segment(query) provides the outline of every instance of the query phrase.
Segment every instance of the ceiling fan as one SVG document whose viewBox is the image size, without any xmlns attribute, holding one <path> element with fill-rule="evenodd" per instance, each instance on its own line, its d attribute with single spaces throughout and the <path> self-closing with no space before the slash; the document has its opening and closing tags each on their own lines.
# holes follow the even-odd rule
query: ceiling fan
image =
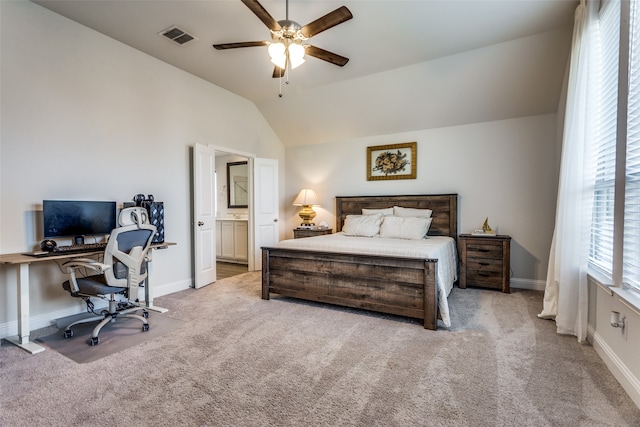
<svg viewBox="0 0 640 427">
<path fill-rule="evenodd" d="M 342 67 L 348 62 L 348 58 L 308 44 L 302 44 L 307 40 L 317 34 L 353 18 L 353 16 L 347 7 L 343 6 L 315 20 L 304 26 L 300 26 L 297 22 L 289 20 L 288 5 L 288 0 L 286 0 L 286 19 L 277 22 L 257 0 L 240 0 L 269 28 L 271 35 L 272 41 L 259 41 L 213 44 L 214 49 L 220 50 L 249 47 L 267 46 L 271 60 L 275 66 L 272 78 L 279 78 L 283 77 L 288 66 L 295 68 L 303 63 L 306 54 Z"/>
</svg>

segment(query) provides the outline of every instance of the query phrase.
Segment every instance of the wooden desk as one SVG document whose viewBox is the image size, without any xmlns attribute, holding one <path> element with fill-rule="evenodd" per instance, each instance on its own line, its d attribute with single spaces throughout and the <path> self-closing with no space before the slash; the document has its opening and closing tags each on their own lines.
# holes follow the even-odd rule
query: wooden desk
<svg viewBox="0 0 640 427">
<path fill-rule="evenodd" d="M 38 353 L 45 350 L 45 348 L 29 340 L 30 331 L 30 324 L 29 289 L 30 284 L 29 275 L 29 264 L 36 263 L 65 260 L 75 258 L 85 257 L 103 253 L 94 251 L 92 252 L 79 252 L 41 257 L 30 256 L 22 253 L 6 254 L 0 256 L 0 264 L 17 265 L 17 294 L 18 316 L 18 337 L 6 337 L 5 339 L 14 344 L 33 354 Z M 162 312 L 168 311 L 163 308 L 153 306 L 153 299 L 149 284 L 150 266 L 149 267 L 148 276 L 145 285 L 145 305 L 147 309 Z M 170 242 L 165 242 L 151 245 L 151 249 L 162 249 L 177 244 Z"/>
</svg>

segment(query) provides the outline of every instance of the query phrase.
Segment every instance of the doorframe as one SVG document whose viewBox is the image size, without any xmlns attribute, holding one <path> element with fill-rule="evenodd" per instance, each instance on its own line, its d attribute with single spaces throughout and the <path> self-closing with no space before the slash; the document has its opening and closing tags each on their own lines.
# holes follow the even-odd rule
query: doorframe
<svg viewBox="0 0 640 427">
<path fill-rule="evenodd" d="M 206 145 L 214 150 L 214 156 L 215 158 L 218 152 L 239 156 L 246 157 L 248 161 L 248 166 L 249 174 L 248 178 L 249 188 L 248 213 L 248 271 L 253 271 L 255 267 L 255 255 L 251 249 L 255 244 L 255 227 L 253 218 L 254 216 L 253 186 L 254 188 L 253 177 L 253 161 L 257 156 L 254 154 L 212 144 L 208 144 Z M 217 192 L 217 188 L 215 188 L 216 194 Z"/>
</svg>

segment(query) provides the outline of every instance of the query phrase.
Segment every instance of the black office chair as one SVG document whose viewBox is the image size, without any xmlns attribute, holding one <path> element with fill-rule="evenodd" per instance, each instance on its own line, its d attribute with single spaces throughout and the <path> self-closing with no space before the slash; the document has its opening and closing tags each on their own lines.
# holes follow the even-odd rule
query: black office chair
<svg viewBox="0 0 640 427">
<path fill-rule="evenodd" d="M 67 326 L 64 332 L 66 339 L 73 336 L 72 325 L 100 321 L 94 329 L 89 344 L 94 345 L 99 344 L 98 334 L 105 325 L 121 317 L 138 319 L 143 323 L 142 331 L 146 331 L 150 328 L 147 319 L 148 313 L 140 304 L 138 298 L 138 289 L 147 278 L 147 269 L 148 253 L 156 228 L 148 223 L 147 213 L 143 208 L 135 207 L 122 209 L 119 219 L 120 226 L 111 232 L 104 254 L 103 262 L 84 258 L 74 259 L 63 264 L 71 278 L 61 285 L 74 297 L 82 298 L 87 303 L 87 310 L 98 316 L 76 321 Z M 108 309 L 96 314 L 91 297 L 96 297 L 108 301 Z M 79 278 L 79 274 L 88 271 L 94 274 Z M 132 314 L 142 309 L 142 315 Z"/>
</svg>

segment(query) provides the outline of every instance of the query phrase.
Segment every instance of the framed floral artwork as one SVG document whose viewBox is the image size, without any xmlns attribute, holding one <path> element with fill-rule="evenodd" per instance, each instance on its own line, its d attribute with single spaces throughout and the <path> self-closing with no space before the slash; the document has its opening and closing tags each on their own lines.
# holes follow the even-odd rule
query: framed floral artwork
<svg viewBox="0 0 640 427">
<path fill-rule="evenodd" d="M 367 147 L 367 180 L 385 180 L 408 179 L 416 179 L 417 163 L 417 142 L 404 143 Z"/>
</svg>

